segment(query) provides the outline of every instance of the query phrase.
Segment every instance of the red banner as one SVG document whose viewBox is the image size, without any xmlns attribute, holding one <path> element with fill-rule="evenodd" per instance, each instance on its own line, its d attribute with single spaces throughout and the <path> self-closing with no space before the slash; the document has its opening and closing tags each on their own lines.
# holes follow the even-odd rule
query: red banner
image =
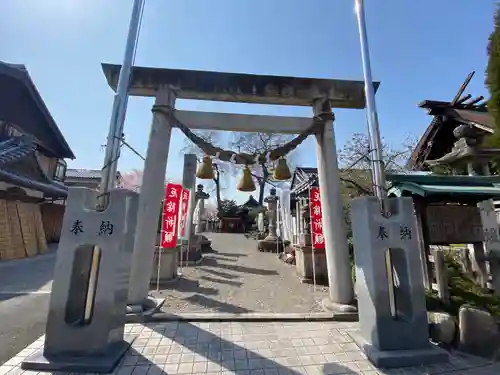
<svg viewBox="0 0 500 375">
<path fill-rule="evenodd" d="M 311 187 L 309 192 L 310 194 L 310 200 L 309 204 L 310 206 L 311 228 L 313 247 L 316 249 L 325 249 L 325 242 L 323 232 L 322 211 L 320 191 L 319 187 Z"/>
<path fill-rule="evenodd" d="M 178 184 L 174 184 L 168 183 L 166 190 L 163 213 L 163 223 L 161 245 L 162 248 L 175 248 L 177 243 L 177 221 L 182 190 L 182 186 Z"/>
<path fill-rule="evenodd" d="M 181 204 L 181 210 L 180 225 L 179 230 L 180 228 L 180 237 L 184 237 L 185 233 L 185 229 L 188 210 L 189 201 L 190 197 L 190 190 L 188 189 L 183 189 L 182 191 Z"/>
</svg>

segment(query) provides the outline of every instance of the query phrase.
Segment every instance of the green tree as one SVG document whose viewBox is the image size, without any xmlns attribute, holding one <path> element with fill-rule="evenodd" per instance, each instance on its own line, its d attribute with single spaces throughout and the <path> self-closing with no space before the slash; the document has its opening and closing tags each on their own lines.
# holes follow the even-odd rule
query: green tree
<svg viewBox="0 0 500 375">
<path fill-rule="evenodd" d="M 496 132 L 489 140 L 492 146 L 500 146 L 500 7 L 498 7 L 494 19 L 494 29 L 489 38 L 488 49 L 488 61 L 486 75 L 486 84 L 489 90 L 490 96 L 488 103 L 488 112 L 494 117 L 496 126 Z"/>
</svg>

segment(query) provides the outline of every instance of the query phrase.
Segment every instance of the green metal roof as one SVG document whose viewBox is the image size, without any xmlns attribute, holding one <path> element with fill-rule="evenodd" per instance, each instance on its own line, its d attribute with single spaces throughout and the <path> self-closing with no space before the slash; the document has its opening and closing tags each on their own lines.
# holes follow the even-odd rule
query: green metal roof
<svg viewBox="0 0 500 375">
<path fill-rule="evenodd" d="M 401 183 L 396 183 L 391 186 L 388 192 L 389 195 L 401 196 L 405 193 L 409 193 L 413 195 L 417 195 L 423 197 L 450 195 L 456 195 L 481 198 L 484 199 L 496 199 L 500 198 L 500 187 L 491 186 L 473 186 L 429 185 L 422 185 L 410 182 L 403 182 Z"/>
<path fill-rule="evenodd" d="M 500 185 L 500 176 L 477 176 L 455 175 L 436 175 L 426 172 L 416 172 L 418 173 L 392 174 L 388 173 L 386 176 L 387 180 L 394 185 L 400 183 L 413 183 L 421 185 L 457 186 L 492 186 L 498 184 Z"/>
</svg>

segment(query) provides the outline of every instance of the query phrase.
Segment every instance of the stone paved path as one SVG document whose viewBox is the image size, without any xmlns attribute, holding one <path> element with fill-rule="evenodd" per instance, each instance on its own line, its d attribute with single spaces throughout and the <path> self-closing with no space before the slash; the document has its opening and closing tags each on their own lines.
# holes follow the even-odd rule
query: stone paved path
<svg viewBox="0 0 500 375">
<path fill-rule="evenodd" d="M 126 326 L 126 332 L 137 336 L 132 347 L 115 370 L 114 374 L 125 375 L 195 374 L 222 375 L 336 375 L 342 374 L 385 375 L 413 375 L 436 374 L 465 375 L 500 375 L 500 364 L 493 364 L 476 357 L 452 355 L 449 362 L 430 366 L 385 370 L 378 370 L 372 366 L 352 340 L 348 332 L 356 329 L 358 323 L 321 322 L 289 323 L 254 323 L 246 322 L 190 323 L 166 322 L 143 325 L 135 324 Z M 30 375 L 36 373 L 28 371 L 23 373 L 19 366 L 24 358 L 43 346 L 43 336 L 0 368 L 0 374 L 17 375 Z"/>
<path fill-rule="evenodd" d="M 288 265 L 279 260 L 275 254 L 258 252 L 256 248 L 256 241 L 239 234 L 226 234 L 208 233 L 207 237 L 211 238 L 214 252 L 205 254 L 203 262 L 196 266 L 184 267 L 182 279 L 166 285 L 161 295 L 168 298 L 162 311 L 172 313 L 207 312 L 230 313 L 264 312 L 269 313 L 306 313 L 322 311 L 320 303 L 322 298 L 327 297 L 327 288 L 318 286 L 315 294 L 312 285 L 302 284 L 298 279 L 295 273 L 295 266 Z"/>
</svg>

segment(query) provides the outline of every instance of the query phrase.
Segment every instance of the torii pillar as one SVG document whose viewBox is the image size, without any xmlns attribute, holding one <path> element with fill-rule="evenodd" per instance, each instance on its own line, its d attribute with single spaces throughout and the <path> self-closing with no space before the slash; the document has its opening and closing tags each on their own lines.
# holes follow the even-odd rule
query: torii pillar
<svg viewBox="0 0 500 375">
<path fill-rule="evenodd" d="M 323 307 L 329 310 L 344 312 L 355 312 L 356 308 L 352 304 L 354 297 L 354 291 L 345 224 L 341 191 L 340 174 L 338 164 L 334 130 L 333 126 L 334 116 L 332 112 L 330 101 L 326 99 L 316 99 L 313 104 L 314 116 L 324 121 L 324 127 L 316 136 L 316 143 L 317 167 L 320 187 L 323 224 L 323 229 L 329 286 L 329 298 L 323 301 Z"/>
<path fill-rule="evenodd" d="M 138 212 L 135 240 L 133 250 L 129 285 L 128 304 L 131 312 L 141 312 L 147 304 L 150 277 L 153 269 L 153 261 L 158 229 L 158 219 L 161 213 L 161 203 L 164 193 L 165 178 L 171 134 L 173 125 L 163 113 L 153 111 L 153 119 L 150 132 L 139 199 Z M 159 87 L 155 99 L 155 105 L 161 105 L 174 110 L 176 95 L 167 85 Z"/>
</svg>

